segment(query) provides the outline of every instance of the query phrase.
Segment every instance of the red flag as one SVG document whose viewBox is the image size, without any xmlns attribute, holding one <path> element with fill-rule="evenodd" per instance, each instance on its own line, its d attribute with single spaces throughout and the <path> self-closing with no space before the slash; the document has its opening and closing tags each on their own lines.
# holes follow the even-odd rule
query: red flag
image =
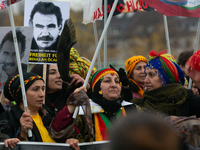
<svg viewBox="0 0 200 150">
<path fill-rule="evenodd" d="M 158 11 L 158 12 L 167 16 L 176 16 L 193 17 L 200 17 L 200 1 L 195 0 L 195 3 L 194 0 L 142 0 L 145 2 Z"/>
</svg>

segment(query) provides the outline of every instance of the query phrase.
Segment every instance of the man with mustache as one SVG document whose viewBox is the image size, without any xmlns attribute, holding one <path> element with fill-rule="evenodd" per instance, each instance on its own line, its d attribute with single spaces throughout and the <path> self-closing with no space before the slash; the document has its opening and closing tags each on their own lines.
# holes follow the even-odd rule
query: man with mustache
<svg viewBox="0 0 200 150">
<path fill-rule="evenodd" d="M 18 74 L 18 69 L 16 56 L 13 39 L 12 31 L 9 31 L 4 37 L 2 41 L 1 40 L 0 49 L 0 81 L 1 83 L 7 80 L 7 78 L 9 78 L 17 74 Z M 19 51 L 20 55 L 20 59 L 22 59 L 24 55 L 26 42 L 26 38 L 22 33 L 20 30 L 16 30 L 16 34 L 18 42 Z M 26 64 L 22 64 L 22 70 L 26 72 L 27 66 Z"/>
<path fill-rule="evenodd" d="M 30 13 L 29 25 L 34 27 L 33 36 L 32 42 L 31 49 L 39 49 L 56 50 L 57 44 L 59 37 L 60 32 L 62 28 L 62 16 L 61 11 L 59 7 L 54 5 L 52 2 L 38 2 L 33 8 L 31 14 Z"/>
</svg>

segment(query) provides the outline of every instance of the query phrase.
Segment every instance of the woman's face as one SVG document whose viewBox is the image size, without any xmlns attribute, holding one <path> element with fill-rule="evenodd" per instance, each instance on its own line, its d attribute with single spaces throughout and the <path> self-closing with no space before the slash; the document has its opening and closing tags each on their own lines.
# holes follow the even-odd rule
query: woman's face
<svg viewBox="0 0 200 150">
<path fill-rule="evenodd" d="M 141 61 L 137 63 L 134 68 L 132 73 L 132 77 L 136 82 L 141 84 L 144 85 L 145 74 L 144 71 L 145 67 L 147 63 L 143 61 Z"/>
<path fill-rule="evenodd" d="M 145 77 L 144 84 L 148 91 L 156 89 L 160 87 L 162 87 L 162 82 L 159 78 L 158 74 L 158 70 L 156 69 L 151 69 L 148 67 L 147 66 L 145 73 Z"/>
<path fill-rule="evenodd" d="M 107 100 L 115 100 L 120 96 L 121 90 L 120 79 L 116 76 L 118 75 L 113 74 L 109 73 L 111 74 L 106 74 L 103 78 L 102 82 L 101 83 L 101 88 L 103 97 Z"/>
<path fill-rule="evenodd" d="M 42 80 L 36 80 L 28 89 L 26 93 L 27 101 L 29 109 L 40 108 L 41 108 L 44 100 L 45 95 L 44 88 L 45 90 L 44 83 Z"/>
<path fill-rule="evenodd" d="M 49 72 L 48 81 L 47 90 L 48 92 L 46 93 L 54 93 L 62 89 L 62 84 L 63 82 L 60 76 L 60 73 L 59 73 L 57 65 L 50 65 L 49 68 Z"/>
</svg>

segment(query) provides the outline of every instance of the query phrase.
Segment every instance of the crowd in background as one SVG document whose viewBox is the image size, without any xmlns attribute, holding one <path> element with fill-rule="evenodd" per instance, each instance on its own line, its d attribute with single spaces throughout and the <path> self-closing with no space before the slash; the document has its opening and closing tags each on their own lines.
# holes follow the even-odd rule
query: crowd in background
<svg viewBox="0 0 200 150">
<path fill-rule="evenodd" d="M 1 106 L 0 124 L 1 136 L 1 141 L 4 141 L 6 147 L 14 148 L 19 141 L 28 141 L 68 143 L 74 149 L 80 149 L 77 143 L 86 142 L 111 140 L 109 148 L 114 150 L 123 148 L 130 149 L 148 149 L 150 146 L 153 149 L 161 149 L 164 147 L 169 150 L 195 148 L 199 147 L 199 135 L 200 99 L 199 95 L 200 69 L 200 50 L 196 51 L 193 55 L 193 51 L 185 51 L 180 54 L 177 63 L 174 57 L 164 51 L 157 52 L 154 50 L 149 53 L 149 60 L 143 56 L 134 56 L 128 59 L 125 64 L 125 68 L 121 68 L 117 70 L 112 66 L 98 70 L 94 68 L 87 87 L 82 87 L 85 79 L 90 62 L 78 57 L 77 58 L 88 66 L 79 73 L 72 70 L 77 68 L 71 66 L 70 73 L 71 80 L 67 82 L 62 80 L 58 66 L 54 64 L 47 65 L 46 76 L 46 81 L 42 78 L 44 70 L 42 65 L 34 65 L 30 72 L 23 74 L 29 112 L 24 112 L 24 105 L 21 90 L 19 75 L 13 76 L 6 81 L 3 91 L 4 97 L 3 107 Z M 81 105 L 84 113 L 73 118 L 74 110 Z M 33 137 L 28 137 L 28 129 L 32 130 Z M 193 80 L 191 88 L 188 88 L 189 84 L 189 77 Z M 74 47 L 71 51 L 74 52 Z"/>
</svg>

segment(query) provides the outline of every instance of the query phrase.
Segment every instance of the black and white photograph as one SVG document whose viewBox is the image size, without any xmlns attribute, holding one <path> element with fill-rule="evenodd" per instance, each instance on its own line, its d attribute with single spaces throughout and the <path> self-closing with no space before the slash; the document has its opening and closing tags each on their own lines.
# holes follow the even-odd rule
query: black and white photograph
<svg viewBox="0 0 200 150">
<path fill-rule="evenodd" d="M 6 80 L 9 78 L 18 74 L 18 70 L 17 61 L 14 44 L 13 40 L 13 36 L 11 27 L 1 27 L 0 30 L 0 89 L 2 89 Z M 32 38 L 33 31 L 33 27 L 16 27 L 16 35 L 18 43 L 19 52 L 21 61 L 22 69 L 23 72 L 26 72 L 29 58 L 31 42 Z"/>
<path fill-rule="evenodd" d="M 57 43 L 63 28 L 65 20 L 69 19 L 70 10 L 70 6 L 68 2 L 62 2 L 42 1 L 27 0 L 25 1 L 24 20 L 24 26 L 32 26 L 34 27 L 31 48 L 31 52 L 34 55 L 30 55 L 29 63 L 56 63 L 57 59 L 55 54 L 56 54 Z"/>
</svg>

